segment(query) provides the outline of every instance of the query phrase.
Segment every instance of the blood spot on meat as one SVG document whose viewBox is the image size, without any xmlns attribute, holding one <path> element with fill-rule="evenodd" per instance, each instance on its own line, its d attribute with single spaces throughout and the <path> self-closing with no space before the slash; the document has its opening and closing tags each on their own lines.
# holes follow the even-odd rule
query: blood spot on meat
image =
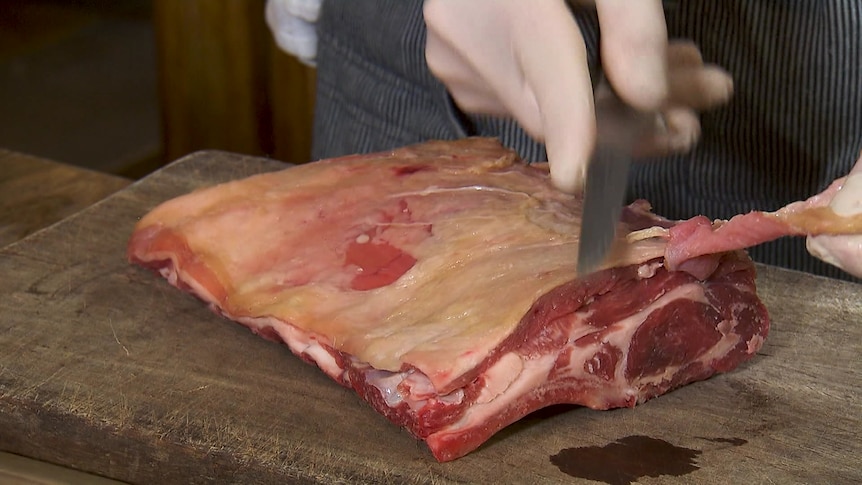
<svg viewBox="0 0 862 485">
<path fill-rule="evenodd" d="M 386 242 L 369 242 L 361 243 L 353 240 L 347 248 L 345 260 L 345 265 L 352 265 L 359 268 L 359 272 L 351 281 L 351 288 L 360 291 L 365 291 L 387 286 L 395 281 L 411 268 L 417 262 L 414 257 L 398 248 L 393 246 Z"/>
<path fill-rule="evenodd" d="M 412 213 L 410 209 L 406 200 L 400 199 L 398 203 L 398 209 L 402 216 L 407 218 L 406 221 L 412 221 Z"/>
<path fill-rule="evenodd" d="M 423 171 L 427 171 L 432 169 L 432 167 L 428 165 L 407 165 L 409 166 L 396 167 L 394 170 L 395 174 L 399 176 L 404 176 L 409 175 Z"/>
</svg>

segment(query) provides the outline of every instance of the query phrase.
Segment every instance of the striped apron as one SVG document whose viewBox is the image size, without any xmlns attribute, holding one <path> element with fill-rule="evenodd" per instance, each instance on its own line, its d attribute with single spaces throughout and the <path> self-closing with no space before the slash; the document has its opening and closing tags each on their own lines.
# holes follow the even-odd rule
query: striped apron
<svg viewBox="0 0 862 485">
<path fill-rule="evenodd" d="M 691 153 L 643 161 L 632 168 L 628 197 L 649 199 L 656 213 L 677 220 L 700 214 L 723 219 L 752 210 L 773 210 L 816 193 L 849 171 L 862 149 L 862 0 L 678 0 L 664 2 L 670 38 L 690 38 L 701 48 L 705 61 L 721 65 L 734 76 L 734 96 L 727 106 L 702 114 L 702 139 Z M 313 150 L 314 159 L 382 150 L 433 139 L 453 139 L 472 135 L 495 136 L 527 160 L 546 160 L 544 147 L 525 134 L 512 120 L 462 114 L 453 104 L 444 87 L 429 71 L 424 60 L 425 31 L 421 0 L 324 0 L 318 23 L 317 92 Z M 749 249 L 755 261 L 827 276 L 859 281 L 807 254 L 803 238 L 784 238 Z M 598 68 L 598 26 L 594 16 L 580 13 L 575 16 L 587 42 L 591 67 Z"/>
</svg>

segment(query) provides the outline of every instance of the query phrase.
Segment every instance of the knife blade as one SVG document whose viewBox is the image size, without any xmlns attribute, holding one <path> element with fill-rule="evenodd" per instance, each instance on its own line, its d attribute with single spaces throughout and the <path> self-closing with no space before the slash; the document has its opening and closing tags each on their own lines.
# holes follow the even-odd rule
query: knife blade
<svg viewBox="0 0 862 485">
<path fill-rule="evenodd" d="M 653 115 L 638 111 L 622 102 L 609 88 L 596 89 L 596 110 L 597 134 L 594 152 L 587 166 L 581 231 L 576 274 L 582 276 L 597 270 L 605 260 L 614 240 L 617 226 L 625 199 L 629 170 L 635 145 L 651 122 Z"/>
</svg>

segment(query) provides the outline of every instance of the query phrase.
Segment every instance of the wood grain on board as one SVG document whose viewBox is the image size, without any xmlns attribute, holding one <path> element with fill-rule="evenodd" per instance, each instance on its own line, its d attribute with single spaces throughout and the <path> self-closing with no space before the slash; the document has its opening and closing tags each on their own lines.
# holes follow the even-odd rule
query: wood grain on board
<svg viewBox="0 0 862 485">
<path fill-rule="evenodd" d="M 128 185 L 131 181 L 127 179 L 56 162 L 0 148 L 0 224 L 0 247 L 23 238 L 33 232 L 63 219 Z"/>
</svg>

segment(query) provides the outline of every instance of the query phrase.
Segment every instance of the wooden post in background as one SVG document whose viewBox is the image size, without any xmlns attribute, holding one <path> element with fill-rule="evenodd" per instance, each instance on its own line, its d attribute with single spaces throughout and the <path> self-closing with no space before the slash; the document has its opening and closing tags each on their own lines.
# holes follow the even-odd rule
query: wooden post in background
<svg viewBox="0 0 862 485">
<path fill-rule="evenodd" d="M 264 19 L 265 0 L 154 0 L 154 15 L 158 58 L 160 101 L 162 113 L 164 153 L 166 162 L 200 149 L 221 149 L 239 153 L 268 156 L 292 163 L 309 161 L 314 90 L 314 72 L 277 49 Z"/>
<path fill-rule="evenodd" d="M 302 64 L 295 58 L 278 49 L 274 42 L 270 40 L 271 66 L 269 87 L 274 147 L 273 158 L 293 163 L 302 163 L 310 161 L 316 78 L 316 70 Z"/>
</svg>

